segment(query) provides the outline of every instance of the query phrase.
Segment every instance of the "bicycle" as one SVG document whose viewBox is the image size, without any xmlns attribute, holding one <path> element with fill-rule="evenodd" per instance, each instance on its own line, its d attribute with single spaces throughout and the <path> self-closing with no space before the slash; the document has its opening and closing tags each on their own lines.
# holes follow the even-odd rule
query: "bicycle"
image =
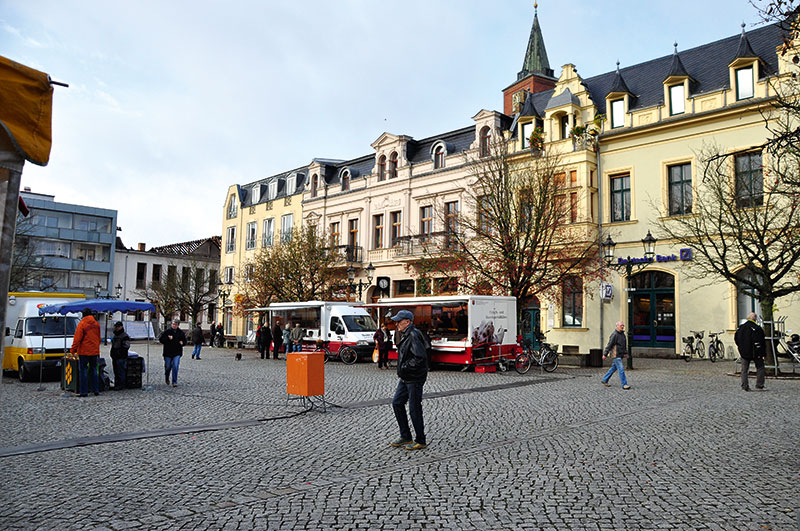
<svg viewBox="0 0 800 531">
<path fill-rule="evenodd" d="M 534 360 L 545 372 L 553 372 L 558 366 L 558 352 L 557 354 L 558 345 L 553 345 L 542 341 L 538 352 L 532 348 L 527 344 L 523 346 L 523 352 L 516 356 L 514 367 L 519 374 L 524 374 L 528 372 Z M 544 336 L 542 333 L 541 337 L 543 340 Z"/>
<path fill-rule="evenodd" d="M 335 354 L 330 351 L 328 347 L 329 343 L 325 342 L 318 343 L 314 352 L 320 352 L 324 353 L 324 363 L 328 363 L 328 361 L 338 357 L 342 362 L 348 365 L 354 364 L 357 360 L 358 356 L 355 350 L 348 346 L 341 346 L 339 350 Z"/>
<path fill-rule="evenodd" d="M 716 333 L 709 332 L 709 339 L 710 341 L 708 349 L 709 358 L 712 363 L 717 359 L 722 360 L 725 358 L 725 351 L 724 346 L 718 336 L 722 335 L 725 331 L 721 331 Z"/>
<path fill-rule="evenodd" d="M 691 336 L 683 337 L 682 340 L 684 344 L 683 353 L 684 361 L 689 362 L 694 354 L 701 358 L 705 358 L 705 346 L 702 340 L 705 331 L 697 331 L 689 330 L 692 334 Z"/>
</svg>

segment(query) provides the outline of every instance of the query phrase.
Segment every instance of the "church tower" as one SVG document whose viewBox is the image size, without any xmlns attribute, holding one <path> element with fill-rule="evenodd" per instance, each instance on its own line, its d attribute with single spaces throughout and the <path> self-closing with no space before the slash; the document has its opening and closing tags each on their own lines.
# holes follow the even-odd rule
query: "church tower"
<svg viewBox="0 0 800 531">
<path fill-rule="evenodd" d="M 519 111 L 525 99 L 524 92 L 534 93 L 554 88 L 556 81 L 553 71 L 550 67 L 538 18 L 538 3 L 535 1 L 533 23 L 521 71 L 517 74 L 517 80 L 503 91 L 504 97 L 504 114 L 511 115 Z"/>
</svg>

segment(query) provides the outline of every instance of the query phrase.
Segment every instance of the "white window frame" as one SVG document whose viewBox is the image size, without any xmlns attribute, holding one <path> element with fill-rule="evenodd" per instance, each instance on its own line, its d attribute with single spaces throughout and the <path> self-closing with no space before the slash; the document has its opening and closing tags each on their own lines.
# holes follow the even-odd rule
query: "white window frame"
<svg viewBox="0 0 800 531">
<path fill-rule="evenodd" d="M 229 267 L 225 267 L 224 274 L 224 283 L 227 284 L 231 284 L 234 282 L 235 276 L 235 268 L 232 266 L 227 266 Z"/>
<path fill-rule="evenodd" d="M 670 115 L 672 116 L 686 113 L 685 112 L 685 88 L 682 83 L 675 85 L 669 86 L 670 106 Z"/>
<path fill-rule="evenodd" d="M 268 200 L 270 201 L 274 200 L 277 196 L 278 185 L 277 181 L 273 181 L 275 182 L 271 182 L 268 186 Z"/>
<path fill-rule="evenodd" d="M 237 211 L 238 211 L 235 194 L 230 194 L 227 212 L 227 218 L 230 219 L 237 217 Z"/>
<path fill-rule="evenodd" d="M 293 220 L 293 213 L 282 215 L 281 220 L 281 242 L 290 241 L 292 236 Z"/>
<path fill-rule="evenodd" d="M 274 218 L 268 218 L 263 220 L 262 247 L 269 247 L 273 245 L 274 241 Z"/>
<path fill-rule="evenodd" d="M 257 185 L 252 188 L 251 200 L 251 204 L 255 205 L 255 204 L 259 202 L 261 194 L 261 185 Z"/>
<path fill-rule="evenodd" d="M 753 66 L 738 68 L 735 72 L 736 82 L 736 97 L 737 101 L 753 98 L 755 95 L 754 71 Z M 742 87 L 743 86 L 748 89 L 748 94 L 743 94 Z"/>
<path fill-rule="evenodd" d="M 530 137 L 533 132 L 535 128 L 535 122 L 526 123 L 521 125 L 522 144 L 522 148 L 526 149 L 530 148 Z"/>
<path fill-rule="evenodd" d="M 609 102 L 610 109 L 611 125 L 612 129 L 622 127 L 625 125 L 625 104 L 624 99 L 617 99 Z"/>
<path fill-rule="evenodd" d="M 286 195 L 287 197 L 295 193 L 296 189 L 296 175 L 291 175 L 293 176 L 288 177 L 286 181 Z"/>
<path fill-rule="evenodd" d="M 246 229 L 246 250 L 251 250 L 256 248 L 257 236 L 257 222 L 253 221 L 248 223 Z"/>
<path fill-rule="evenodd" d="M 227 228 L 226 249 L 226 253 L 231 253 L 235 252 L 236 248 L 236 226 L 230 226 Z"/>
</svg>

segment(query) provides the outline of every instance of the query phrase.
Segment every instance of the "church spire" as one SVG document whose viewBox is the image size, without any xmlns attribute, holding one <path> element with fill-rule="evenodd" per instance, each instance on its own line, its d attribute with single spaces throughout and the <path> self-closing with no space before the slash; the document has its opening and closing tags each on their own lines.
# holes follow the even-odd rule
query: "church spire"
<svg viewBox="0 0 800 531">
<path fill-rule="evenodd" d="M 531 74 L 538 74 L 550 77 L 553 77 L 553 71 L 550 67 L 538 18 L 538 2 L 534 2 L 534 8 L 535 10 L 533 24 L 523 64 L 522 69 L 518 74 L 518 81 Z"/>
</svg>

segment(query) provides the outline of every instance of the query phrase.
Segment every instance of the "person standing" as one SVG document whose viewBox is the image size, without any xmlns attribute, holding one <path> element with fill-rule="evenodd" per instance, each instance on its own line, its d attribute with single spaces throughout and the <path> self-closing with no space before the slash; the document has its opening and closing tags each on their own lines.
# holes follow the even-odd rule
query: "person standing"
<svg viewBox="0 0 800 531">
<path fill-rule="evenodd" d="M 605 360 L 610 354 L 614 356 L 611 367 L 601 380 L 606 387 L 610 387 L 609 380 L 616 370 L 619 372 L 622 388 L 626 390 L 630 389 L 624 369 L 623 359 L 628 358 L 627 345 L 627 340 L 624 332 L 625 324 L 620 321 L 616 323 L 615 329 L 610 336 L 609 341 L 604 350 L 603 359 Z"/>
<path fill-rule="evenodd" d="M 273 358 L 278 360 L 279 356 L 279 352 L 283 341 L 283 336 L 280 324 L 280 321 L 276 321 L 272 329 L 273 345 Z"/>
<path fill-rule="evenodd" d="M 302 352 L 302 340 L 304 336 L 304 330 L 300 327 L 300 323 L 295 323 L 295 327 L 291 330 L 290 334 L 291 346 L 291 352 Z"/>
<path fill-rule="evenodd" d="M 166 330 L 160 335 L 159 340 L 163 345 L 163 355 L 165 362 L 165 381 L 168 386 L 170 383 L 170 372 L 172 375 L 172 386 L 177 387 L 178 372 L 180 360 L 182 353 L 182 348 L 186 343 L 186 337 L 183 331 L 179 327 L 180 320 L 174 318 L 170 328 Z"/>
<path fill-rule="evenodd" d="M 291 330 L 290 323 L 286 323 L 285 328 L 282 332 L 282 338 L 284 349 L 285 354 L 290 353 L 292 348 L 291 337 Z"/>
<path fill-rule="evenodd" d="M 255 333 L 255 344 L 256 348 L 260 355 L 261 359 L 264 359 L 263 339 L 262 336 L 263 324 L 259 323 Z"/>
<path fill-rule="evenodd" d="M 79 356 L 79 391 L 80 397 L 88 397 L 88 387 L 91 386 L 95 396 L 99 395 L 98 374 L 98 363 L 100 352 L 100 345 L 101 337 L 99 324 L 94 317 L 91 309 L 85 307 L 82 311 L 83 317 L 76 327 L 70 352 Z"/>
<path fill-rule="evenodd" d="M 203 331 L 200 323 L 198 322 L 195 327 L 192 331 L 192 342 L 194 346 L 192 354 L 192 359 L 196 359 L 200 360 L 200 354 L 202 346 L 204 343 Z"/>
<path fill-rule="evenodd" d="M 269 359 L 270 355 L 270 349 L 272 341 L 272 333 L 270 328 L 268 324 L 262 324 L 261 329 L 262 353 L 262 359 Z"/>
<path fill-rule="evenodd" d="M 742 362 L 741 371 L 741 386 L 743 391 L 749 391 L 749 370 L 751 361 L 755 361 L 756 371 L 756 388 L 760 390 L 764 390 L 765 380 L 765 366 L 764 362 L 765 348 L 765 335 L 763 329 L 756 322 L 757 317 L 754 312 L 750 312 L 746 320 L 737 330 L 734 337 Z"/>
<path fill-rule="evenodd" d="M 385 323 L 383 323 L 379 329 L 375 333 L 373 337 L 375 341 L 378 352 L 378 366 L 379 370 L 383 370 L 384 368 L 388 368 L 388 352 L 390 348 L 391 342 Z"/>
<path fill-rule="evenodd" d="M 395 334 L 398 356 L 397 373 L 399 380 L 392 403 L 393 410 L 400 430 L 400 438 L 389 443 L 393 447 L 403 447 L 407 450 L 420 450 L 427 447 L 421 403 L 424 385 L 427 378 L 428 370 L 425 341 L 420 332 L 413 324 L 414 315 L 409 310 L 401 310 L 391 319 L 397 323 L 397 330 Z M 411 433 L 406 412 L 406 402 L 416 438 L 412 440 Z"/>
<path fill-rule="evenodd" d="M 114 389 L 118 391 L 126 389 L 126 373 L 128 353 L 130 346 L 131 339 L 124 329 L 123 323 L 118 321 L 114 324 L 112 337 L 110 354 L 112 361 L 114 376 Z"/>
</svg>

